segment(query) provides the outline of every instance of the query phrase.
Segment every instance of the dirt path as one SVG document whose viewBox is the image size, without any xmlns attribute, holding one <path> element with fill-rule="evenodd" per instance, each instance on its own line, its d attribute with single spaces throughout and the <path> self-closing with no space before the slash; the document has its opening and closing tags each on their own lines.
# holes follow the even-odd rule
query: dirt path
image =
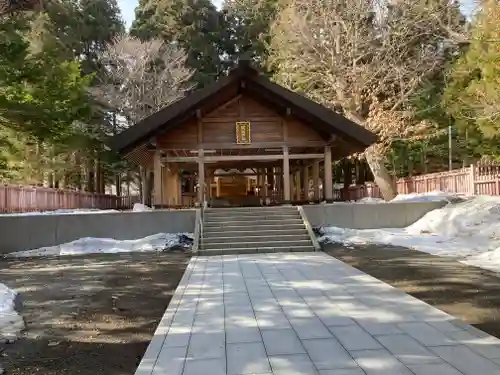
<svg viewBox="0 0 500 375">
<path fill-rule="evenodd" d="M 462 264 L 452 259 L 435 256 L 413 250 L 373 245 L 369 246 L 348 248 L 333 244 L 324 244 L 324 251 L 337 258 L 430 304 L 473 325 L 490 334 L 500 338 L 500 275 L 486 270 Z"/>
<path fill-rule="evenodd" d="M 37 259 L 0 261 L 0 281 L 21 293 L 22 313 L 27 324 L 27 331 L 22 339 L 11 345 L 5 345 L 0 362 L 9 375 L 71 375 L 75 374 L 94 375 L 129 375 L 133 374 L 161 317 L 164 312 L 189 260 L 188 256 L 180 253 L 162 254 L 151 253 L 117 254 L 80 257 L 43 258 Z"/>
</svg>

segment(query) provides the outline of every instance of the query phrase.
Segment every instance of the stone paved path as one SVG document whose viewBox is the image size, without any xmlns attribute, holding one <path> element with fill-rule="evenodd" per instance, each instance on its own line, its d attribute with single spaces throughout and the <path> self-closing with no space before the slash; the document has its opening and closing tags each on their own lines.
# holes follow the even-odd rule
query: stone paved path
<svg viewBox="0 0 500 375">
<path fill-rule="evenodd" d="M 280 253 L 276 254 L 232 255 L 193 258 L 165 314 L 135 375 L 418 375 L 500 375 L 500 340 L 486 334 L 456 320 L 451 316 L 323 253 Z"/>
</svg>

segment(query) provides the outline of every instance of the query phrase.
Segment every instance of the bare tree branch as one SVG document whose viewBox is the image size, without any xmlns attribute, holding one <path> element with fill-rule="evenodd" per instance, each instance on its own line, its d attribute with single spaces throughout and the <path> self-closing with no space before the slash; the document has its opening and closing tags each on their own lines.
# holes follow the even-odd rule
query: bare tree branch
<svg viewBox="0 0 500 375">
<path fill-rule="evenodd" d="M 101 79 L 102 83 L 93 92 L 97 99 L 132 122 L 136 122 L 183 97 L 192 87 L 189 82 L 194 72 L 185 65 L 187 54 L 174 44 L 166 44 L 160 40 L 143 41 L 127 35 L 121 35 L 114 40 L 98 58 L 103 65 L 105 74 Z"/>
</svg>

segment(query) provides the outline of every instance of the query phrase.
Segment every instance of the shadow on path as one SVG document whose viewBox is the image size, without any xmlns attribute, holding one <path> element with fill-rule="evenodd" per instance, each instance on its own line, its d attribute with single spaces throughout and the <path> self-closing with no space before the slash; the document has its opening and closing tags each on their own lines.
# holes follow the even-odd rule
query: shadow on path
<svg viewBox="0 0 500 375">
<path fill-rule="evenodd" d="M 338 244 L 323 244 L 324 251 L 342 261 L 406 292 L 494 336 L 500 337 L 500 274 L 474 267 L 462 264 L 451 258 L 439 257 L 409 249 L 376 245 L 346 247 Z"/>
<path fill-rule="evenodd" d="M 111 375 L 133 374 L 181 278 L 189 260 L 189 256 L 181 253 L 131 253 L 52 258 L 37 258 L 13 260 L 0 260 L 0 281 L 21 294 L 21 312 L 26 322 L 27 329 L 22 338 L 11 345 L 5 345 L 0 361 L 10 375 L 68 375 L 73 374 L 96 375 L 104 374 Z"/>
</svg>

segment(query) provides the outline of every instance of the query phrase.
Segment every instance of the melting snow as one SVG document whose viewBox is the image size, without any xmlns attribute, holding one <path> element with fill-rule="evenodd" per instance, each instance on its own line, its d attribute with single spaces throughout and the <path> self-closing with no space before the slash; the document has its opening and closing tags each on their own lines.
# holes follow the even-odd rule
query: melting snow
<svg viewBox="0 0 500 375">
<path fill-rule="evenodd" d="M 4 284 L 0 283 L 0 339 L 6 339 L 13 340 L 17 338 L 20 332 L 24 327 L 24 322 L 22 318 L 15 310 L 15 300 L 17 293 L 10 289 Z"/>
<path fill-rule="evenodd" d="M 488 196 L 477 196 L 458 203 L 451 203 L 440 209 L 433 210 L 413 224 L 405 228 L 393 228 L 361 230 L 332 227 L 324 228 L 320 241 L 341 243 L 346 245 L 353 244 L 376 244 L 400 246 L 409 248 L 440 256 L 455 257 L 465 263 L 500 272 L 500 197 Z"/>
<path fill-rule="evenodd" d="M 11 253 L 6 255 L 8 257 L 24 257 L 47 256 L 82 255 L 96 253 L 113 253 L 136 252 L 149 252 L 170 250 L 175 247 L 188 248 L 191 246 L 193 235 L 189 233 L 178 234 L 172 233 L 159 233 L 139 239 L 129 240 L 119 240 L 108 238 L 83 238 L 67 243 L 61 245 L 44 247 L 37 249 Z"/>
</svg>

